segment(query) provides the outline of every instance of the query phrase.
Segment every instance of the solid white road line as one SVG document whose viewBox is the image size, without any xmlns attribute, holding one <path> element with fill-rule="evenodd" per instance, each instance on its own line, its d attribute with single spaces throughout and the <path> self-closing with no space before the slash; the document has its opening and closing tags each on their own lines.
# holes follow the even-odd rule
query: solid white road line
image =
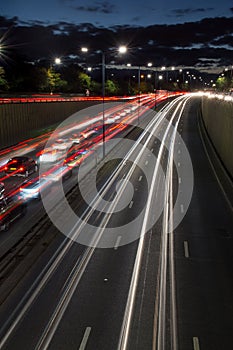
<svg viewBox="0 0 233 350">
<path fill-rule="evenodd" d="M 114 248 L 114 250 L 117 250 L 119 246 L 119 244 L 121 240 L 122 236 L 119 235 L 117 238 Z"/>
<path fill-rule="evenodd" d="M 199 340 L 198 337 L 193 337 L 193 349 L 196 350 L 200 350 Z"/>
<path fill-rule="evenodd" d="M 79 350 L 84 350 L 86 346 L 91 330 L 91 327 L 87 327 L 84 334 L 82 341 L 80 345 Z"/>
<path fill-rule="evenodd" d="M 189 258 L 189 249 L 188 242 L 186 241 L 184 241 L 184 249 L 185 257 L 188 258 Z"/>
</svg>

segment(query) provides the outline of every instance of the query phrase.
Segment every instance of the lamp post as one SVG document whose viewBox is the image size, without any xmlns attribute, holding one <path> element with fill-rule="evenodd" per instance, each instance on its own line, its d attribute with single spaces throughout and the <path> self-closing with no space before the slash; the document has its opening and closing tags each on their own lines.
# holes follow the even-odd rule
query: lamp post
<svg viewBox="0 0 233 350">
<path fill-rule="evenodd" d="M 102 56 L 102 122 L 103 128 L 102 132 L 103 136 L 103 160 L 105 157 L 105 123 L 105 108 L 104 104 L 105 94 L 105 53 L 102 51 L 101 50 Z"/>
<path fill-rule="evenodd" d="M 102 137 L 103 143 L 103 159 L 104 159 L 106 154 L 105 145 L 105 105 L 104 107 L 105 99 L 105 70 L 106 66 L 105 61 L 105 52 L 102 50 L 100 50 L 102 58 L 101 62 L 102 80 L 102 116 L 103 134 L 102 132 L 103 138 Z M 118 48 L 118 52 L 121 54 L 123 54 L 127 52 L 127 47 L 125 46 L 121 46 Z M 86 47 L 84 47 L 80 50 L 85 53 L 89 52 L 88 51 L 88 48 Z"/>
</svg>

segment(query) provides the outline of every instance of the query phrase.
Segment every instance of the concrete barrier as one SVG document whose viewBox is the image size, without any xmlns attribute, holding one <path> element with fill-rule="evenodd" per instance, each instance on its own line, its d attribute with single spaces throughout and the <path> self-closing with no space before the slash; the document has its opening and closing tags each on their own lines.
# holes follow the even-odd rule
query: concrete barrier
<svg viewBox="0 0 233 350">
<path fill-rule="evenodd" d="M 208 98 L 207 96 L 203 96 L 201 105 L 203 121 L 207 132 L 218 155 L 232 180 L 233 178 L 233 102 L 229 101 L 222 100 L 217 98 Z"/>
<path fill-rule="evenodd" d="M 43 129 L 62 121 L 74 113 L 91 106 L 98 104 L 98 101 L 66 101 L 68 102 L 30 103 L 4 104 L 0 105 L 0 149 L 17 143 L 33 136 L 36 130 Z"/>
</svg>

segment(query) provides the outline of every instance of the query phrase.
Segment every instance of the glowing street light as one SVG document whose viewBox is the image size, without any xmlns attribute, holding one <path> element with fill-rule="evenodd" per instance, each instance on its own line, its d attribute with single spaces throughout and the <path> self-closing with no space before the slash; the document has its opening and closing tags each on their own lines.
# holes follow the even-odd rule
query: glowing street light
<svg viewBox="0 0 233 350">
<path fill-rule="evenodd" d="M 119 53 L 123 54 L 127 52 L 127 47 L 123 45 L 118 48 Z"/>
<path fill-rule="evenodd" d="M 61 63 L 61 59 L 59 58 L 55 58 L 54 62 L 56 63 L 54 64 L 60 65 Z"/>
</svg>

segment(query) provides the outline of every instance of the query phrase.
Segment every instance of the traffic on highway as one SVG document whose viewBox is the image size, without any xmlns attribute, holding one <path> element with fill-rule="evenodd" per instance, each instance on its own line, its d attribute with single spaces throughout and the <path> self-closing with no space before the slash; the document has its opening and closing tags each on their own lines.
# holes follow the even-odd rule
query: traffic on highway
<svg viewBox="0 0 233 350">
<path fill-rule="evenodd" d="M 118 350 L 152 349 L 165 350 L 183 350 L 222 349 L 230 348 L 233 315 L 229 307 L 233 290 L 228 274 L 233 266 L 231 255 L 232 214 L 215 177 L 205 151 L 199 112 L 201 99 L 198 94 L 181 93 L 167 94 L 162 91 L 157 94 L 145 94 L 125 102 L 114 102 L 99 105 L 91 115 L 87 113 L 77 122 L 72 118 L 55 129 L 0 151 L 0 276 L 2 283 L 0 287 L 0 309 L 2 315 L 0 329 L 0 349 L 41 349 Z M 226 336 L 223 341 L 208 331 L 209 324 L 208 311 L 212 316 L 213 329 Z M 225 262 L 227 257 L 228 267 L 225 271 Z"/>
</svg>

